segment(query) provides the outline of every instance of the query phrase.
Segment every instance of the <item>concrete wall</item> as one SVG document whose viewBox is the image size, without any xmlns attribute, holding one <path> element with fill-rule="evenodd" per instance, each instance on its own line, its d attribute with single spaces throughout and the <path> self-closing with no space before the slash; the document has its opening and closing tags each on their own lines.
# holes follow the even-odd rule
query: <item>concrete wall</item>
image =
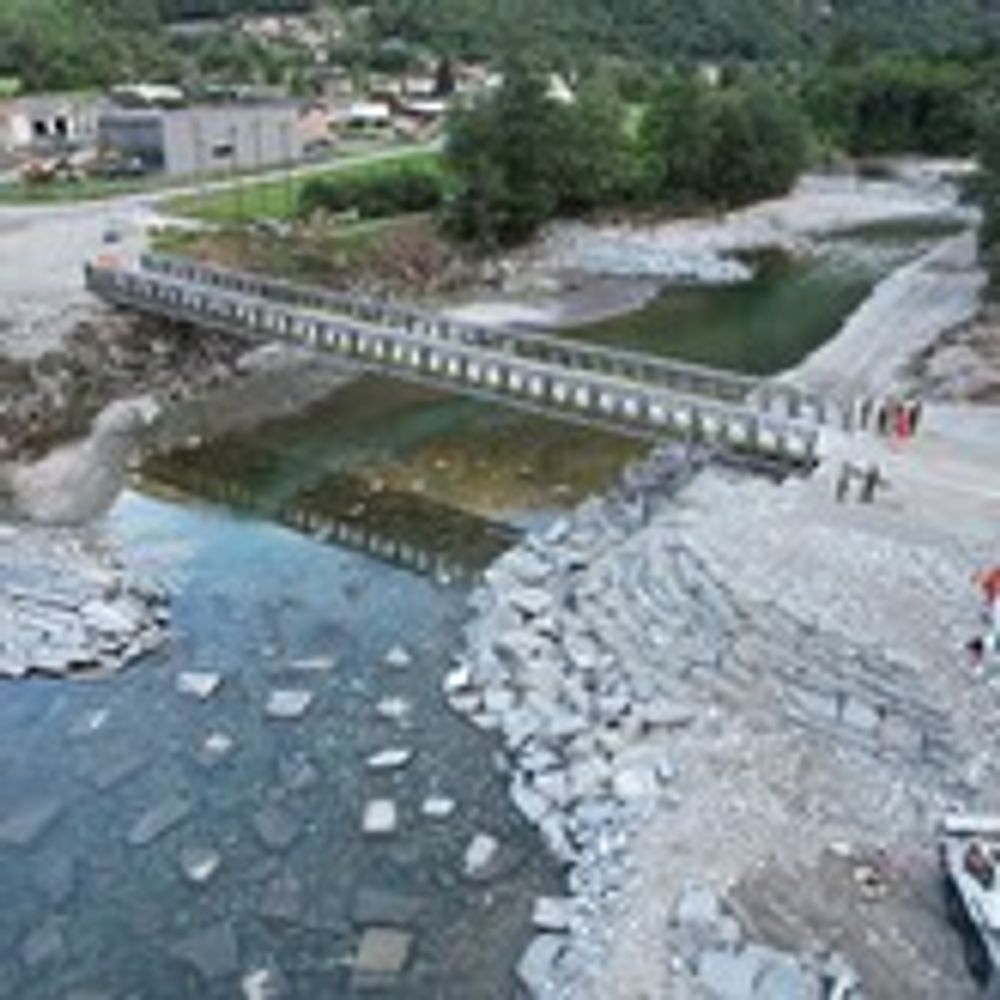
<svg viewBox="0 0 1000 1000">
<path fill-rule="evenodd" d="M 139 157 L 149 168 L 179 177 L 280 165 L 288 161 L 301 160 L 303 152 L 302 136 L 298 127 L 298 107 L 292 104 L 259 106 L 235 105 L 188 108 L 175 110 L 135 110 L 113 109 L 102 113 L 99 130 L 102 147 L 115 150 L 128 159 Z"/>
<path fill-rule="evenodd" d="M 179 176 L 236 169 L 246 170 L 300 160 L 303 152 L 301 136 L 297 127 L 298 109 L 293 105 L 197 108 L 167 113 L 164 119 L 165 166 L 168 175 Z"/>
</svg>

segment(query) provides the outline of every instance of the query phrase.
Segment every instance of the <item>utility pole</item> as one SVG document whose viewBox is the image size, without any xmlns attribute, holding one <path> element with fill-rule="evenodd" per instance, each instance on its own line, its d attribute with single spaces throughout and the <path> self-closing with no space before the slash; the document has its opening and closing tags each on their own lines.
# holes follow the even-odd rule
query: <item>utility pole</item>
<svg viewBox="0 0 1000 1000">
<path fill-rule="evenodd" d="M 262 168 L 264 156 L 263 153 L 263 123 L 258 109 L 253 122 L 254 140 L 254 171 L 259 172 Z M 258 186 L 260 188 L 262 204 L 258 206 L 259 217 L 263 218 L 266 214 L 266 188 L 263 184 Z"/>
<path fill-rule="evenodd" d="M 285 166 L 284 174 L 285 184 L 285 191 L 284 198 L 286 219 L 290 220 L 294 213 L 292 164 L 291 139 L 291 122 L 280 122 L 280 131 L 282 146 L 282 154 Z"/>
<path fill-rule="evenodd" d="M 229 128 L 230 148 L 230 171 L 233 184 L 233 195 L 235 219 L 237 227 L 243 222 L 243 188 L 239 173 L 238 154 L 239 144 L 239 130 L 237 125 L 233 124 Z"/>
</svg>

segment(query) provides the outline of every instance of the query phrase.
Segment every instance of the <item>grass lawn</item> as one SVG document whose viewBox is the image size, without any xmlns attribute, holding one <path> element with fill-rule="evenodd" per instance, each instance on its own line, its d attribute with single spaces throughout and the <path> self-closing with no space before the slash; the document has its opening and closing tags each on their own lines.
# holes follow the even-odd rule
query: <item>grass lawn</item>
<svg viewBox="0 0 1000 1000">
<path fill-rule="evenodd" d="M 330 165 L 329 171 L 319 171 L 303 176 L 264 181 L 246 180 L 226 190 L 197 195 L 182 196 L 168 202 L 165 206 L 167 212 L 217 224 L 231 224 L 249 220 L 266 220 L 287 221 L 295 216 L 300 193 L 307 181 L 331 175 L 371 174 L 384 169 L 394 169 L 404 164 L 434 163 L 440 154 L 423 148 L 415 148 L 379 158 L 356 162 L 350 158 Z"/>
<path fill-rule="evenodd" d="M 167 186 L 167 180 L 160 178 L 140 178 L 129 180 L 111 180 L 89 179 L 77 181 L 56 181 L 48 183 L 26 184 L 19 181 L 0 183 L 0 204 L 46 204 L 95 200 L 104 200 L 119 196 L 150 191 Z"/>
</svg>

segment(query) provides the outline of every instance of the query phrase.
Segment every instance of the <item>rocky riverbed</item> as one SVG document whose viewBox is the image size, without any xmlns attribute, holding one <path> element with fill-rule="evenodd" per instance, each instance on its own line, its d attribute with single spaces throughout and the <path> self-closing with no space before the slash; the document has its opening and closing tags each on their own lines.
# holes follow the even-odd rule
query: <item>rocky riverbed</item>
<svg viewBox="0 0 1000 1000">
<path fill-rule="evenodd" d="M 510 797 L 567 867 L 570 899 L 535 914 L 540 934 L 523 959 L 519 975 L 530 996 L 566 998 L 647 996 L 751 998 L 837 996 L 969 998 L 943 915 L 925 902 L 934 887 L 933 817 L 994 787 L 983 768 L 985 703 L 972 710 L 959 678 L 950 691 L 937 669 L 956 633 L 957 597 L 970 564 L 960 546 L 894 538 L 895 526 L 877 545 L 867 529 L 840 530 L 844 556 L 829 571 L 849 592 L 825 591 L 825 573 L 813 583 L 783 586 L 823 569 L 822 524 L 798 525 L 799 507 L 825 518 L 816 486 L 737 482 L 711 471 L 678 492 L 698 463 L 698 457 L 666 451 L 631 473 L 620 492 L 584 507 L 494 564 L 475 596 L 466 654 L 444 684 L 451 707 L 503 741 L 510 766 Z M 867 588 L 849 569 L 858 560 L 878 566 L 913 564 L 892 583 L 896 593 L 916 587 L 912 615 L 895 623 L 903 636 L 911 619 L 924 623 L 909 645 L 873 622 L 893 605 L 892 593 Z M 762 536 L 742 577 L 719 553 L 738 554 L 741 538 Z M 710 497 L 708 518 L 687 511 L 691 497 Z M 893 857 L 918 857 L 915 869 L 901 874 Z M 788 567 L 768 589 L 767 567 Z M 973 695 L 997 709 L 993 691 Z M 937 565 L 930 586 L 922 568 Z M 818 874 L 833 864 L 838 876 Z"/>
</svg>

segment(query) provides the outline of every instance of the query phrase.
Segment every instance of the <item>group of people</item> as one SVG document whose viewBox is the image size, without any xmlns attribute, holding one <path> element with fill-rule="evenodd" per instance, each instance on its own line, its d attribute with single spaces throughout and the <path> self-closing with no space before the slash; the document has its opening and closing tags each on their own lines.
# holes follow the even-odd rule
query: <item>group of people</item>
<svg viewBox="0 0 1000 1000">
<path fill-rule="evenodd" d="M 982 606 L 981 611 L 984 627 L 983 633 L 969 641 L 968 650 L 975 666 L 982 667 L 996 660 L 1000 660 L 1000 564 L 990 569 L 975 575 L 974 580 L 980 590 L 982 598 Z"/>
<path fill-rule="evenodd" d="M 892 398 L 879 402 L 866 397 L 860 402 L 858 412 L 860 428 L 867 429 L 873 425 L 877 434 L 884 437 L 891 437 L 900 441 L 908 439 L 915 435 L 921 423 L 923 414 L 923 403 L 917 399 L 901 400 Z"/>
<path fill-rule="evenodd" d="M 851 486 L 857 480 L 860 484 L 857 498 L 861 503 L 870 504 L 875 502 L 877 492 L 879 488 L 888 487 L 888 481 L 883 475 L 880 467 L 874 462 L 863 468 L 847 462 L 842 462 L 835 486 L 835 496 L 838 503 L 842 503 L 850 498 Z"/>
</svg>

